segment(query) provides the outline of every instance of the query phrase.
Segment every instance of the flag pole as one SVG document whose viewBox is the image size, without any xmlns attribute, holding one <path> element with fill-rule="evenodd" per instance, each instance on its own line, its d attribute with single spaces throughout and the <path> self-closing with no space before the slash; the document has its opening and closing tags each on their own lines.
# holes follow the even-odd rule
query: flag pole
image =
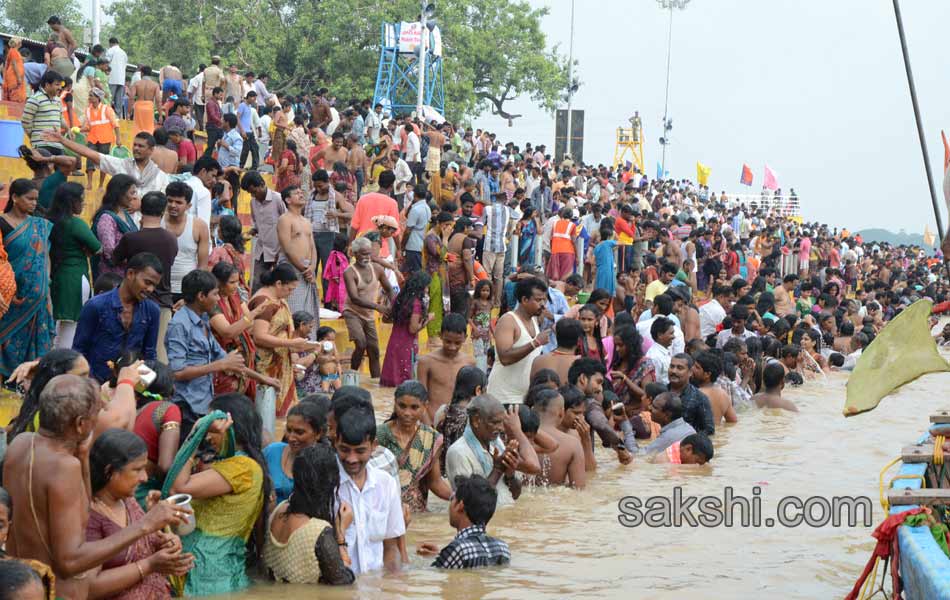
<svg viewBox="0 0 950 600">
<path fill-rule="evenodd" d="M 925 136 L 921 118 L 916 89 L 912 72 L 900 8 L 898 0 L 893 0 L 893 4 L 903 57 L 904 64 L 914 111 L 917 130 L 930 192 L 934 214 L 936 220 L 938 241 L 942 242 L 944 235 L 942 219 L 939 208 Z M 947 264 L 948 257 L 944 255 L 944 261 L 950 273 L 950 268 Z"/>
</svg>

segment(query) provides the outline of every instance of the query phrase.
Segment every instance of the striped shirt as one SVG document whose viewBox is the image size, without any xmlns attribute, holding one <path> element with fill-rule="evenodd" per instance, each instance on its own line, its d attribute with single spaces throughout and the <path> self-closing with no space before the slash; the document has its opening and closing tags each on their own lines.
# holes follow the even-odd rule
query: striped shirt
<svg viewBox="0 0 950 600">
<path fill-rule="evenodd" d="M 40 90 L 28 99 L 24 107 L 21 122 L 25 133 L 29 135 L 31 143 L 35 147 L 44 147 L 62 150 L 62 145 L 56 142 L 51 142 L 43 139 L 42 135 L 43 131 L 54 130 L 59 131 L 62 126 L 62 113 L 63 107 L 58 97 L 47 95 L 45 91 Z"/>
</svg>

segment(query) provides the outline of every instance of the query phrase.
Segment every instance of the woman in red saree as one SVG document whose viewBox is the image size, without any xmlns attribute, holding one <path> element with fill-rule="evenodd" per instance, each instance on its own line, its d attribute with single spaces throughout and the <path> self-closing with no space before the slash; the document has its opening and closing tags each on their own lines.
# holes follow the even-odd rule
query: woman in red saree
<svg viewBox="0 0 950 600">
<path fill-rule="evenodd" d="M 210 325 L 214 335 L 224 350 L 229 352 L 238 350 L 244 358 L 245 364 L 252 372 L 256 371 L 255 366 L 256 348 L 251 333 L 254 320 L 267 308 L 262 304 L 252 311 L 248 309 L 238 293 L 239 283 L 239 272 L 230 262 L 218 262 L 211 271 L 217 279 L 220 297 L 216 308 L 211 312 Z M 235 392 L 254 398 L 256 393 L 256 382 L 245 374 L 230 372 L 219 372 L 214 374 L 214 389 L 216 395 Z"/>
</svg>

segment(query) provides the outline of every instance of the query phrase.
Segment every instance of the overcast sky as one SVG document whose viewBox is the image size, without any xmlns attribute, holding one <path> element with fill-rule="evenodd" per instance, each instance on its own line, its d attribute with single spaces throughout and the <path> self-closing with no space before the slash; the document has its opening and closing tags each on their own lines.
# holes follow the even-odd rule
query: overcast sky
<svg viewBox="0 0 950 600">
<path fill-rule="evenodd" d="M 738 184 L 742 162 L 749 164 L 756 176 L 751 191 L 760 191 L 765 162 L 777 173 L 781 188 L 794 187 L 801 198 L 806 219 L 859 228 L 876 227 L 922 232 L 925 223 L 936 229 L 890 0 L 692 0 L 684 11 L 674 12 L 670 114 L 675 124 L 666 162 L 672 176 L 695 179 L 697 159 L 712 168 L 710 188 L 736 193 L 750 190 Z M 645 131 L 645 161 L 651 178 L 660 157 L 659 137 L 663 112 L 669 11 L 662 11 L 654 0 L 580 0 L 576 3 L 574 54 L 582 83 L 573 107 L 586 110 L 584 156 L 586 163 L 612 161 L 616 128 L 639 109 Z M 950 129 L 950 108 L 946 30 L 950 20 L 950 3 L 945 0 L 903 0 L 901 5 L 931 159 L 940 192 L 943 153 L 940 128 Z M 508 107 L 509 112 L 526 114 L 509 129 L 507 122 L 489 115 L 475 122 L 496 132 L 502 140 L 545 142 L 551 149 L 554 137 L 553 117 L 520 100 Z M 533 5 L 551 7 L 544 24 L 551 42 L 567 53 L 570 35 L 571 0 L 530 0 Z"/>
<path fill-rule="evenodd" d="M 902 60 L 891 0 L 692 0 L 685 10 L 674 12 L 670 112 L 674 127 L 666 165 L 672 176 L 695 178 L 697 159 L 712 168 L 710 187 L 735 193 L 760 191 L 765 162 L 778 174 L 780 187 L 797 189 L 806 218 L 854 228 L 883 227 L 921 233 L 925 224 L 935 226 Z M 576 1 L 574 54 L 582 84 L 573 105 L 586 111 L 584 156 L 587 162 L 611 162 L 616 129 L 639 109 L 645 131 L 645 163 L 652 178 L 660 155 L 659 137 L 663 112 L 669 15 L 653 0 L 580 0 Z M 946 29 L 950 21 L 950 3 L 945 0 L 902 0 L 904 21 L 938 193 L 942 176 L 941 127 L 950 131 L 950 107 Z M 506 121 L 486 115 L 474 122 L 497 133 L 502 140 L 554 144 L 554 118 L 525 100 L 509 104 L 509 112 L 525 114 L 509 128 Z M 528 0 L 533 5 L 551 8 L 544 22 L 550 41 L 567 54 L 570 37 L 571 0 Z M 751 189 L 737 184 L 743 161 L 752 167 L 755 179 Z"/>
</svg>

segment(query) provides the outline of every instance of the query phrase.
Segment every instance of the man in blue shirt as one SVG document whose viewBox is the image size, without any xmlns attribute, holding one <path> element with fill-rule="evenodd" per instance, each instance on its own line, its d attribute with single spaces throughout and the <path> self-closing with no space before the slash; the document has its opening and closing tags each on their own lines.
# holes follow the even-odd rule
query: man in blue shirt
<svg viewBox="0 0 950 600">
<path fill-rule="evenodd" d="M 243 140 L 237 128 L 238 120 L 236 116 L 232 114 L 226 114 L 222 117 L 224 135 L 216 141 L 218 152 L 217 160 L 220 165 L 225 168 L 230 167 L 240 167 L 240 157 L 243 152 Z"/>
<path fill-rule="evenodd" d="M 175 393 L 174 400 L 182 411 L 182 430 L 183 436 L 198 418 L 208 413 L 210 403 L 214 396 L 213 374 L 225 371 L 241 373 L 270 385 L 279 384 L 248 369 L 240 352 L 235 350 L 229 354 L 224 351 L 211 332 L 208 313 L 218 304 L 219 296 L 216 278 L 208 271 L 197 269 L 185 275 L 182 280 L 182 294 L 185 305 L 176 312 L 169 324 L 166 336 L 166 344 L 169 366 L 175 377 Z"/>
<path fill-rule="evenodd" d="M 142 252 L 129 259 L 125 277 L 120 286 L 112 291 L 94 297 L 83 306 L 78 323 L 73 345 L 73 349 L 83 354 L 90 366 L 91 375 L 104 383 L 112 377 L 112 371 L 107 363 L 114 362 L 128 352 L 137 353 L 141 359 L 155 359 L 160 317 L 159 305 L 148 298 L 161 281 L 163 270 L 162 262 L 156 255 Z"/>
</svg>

